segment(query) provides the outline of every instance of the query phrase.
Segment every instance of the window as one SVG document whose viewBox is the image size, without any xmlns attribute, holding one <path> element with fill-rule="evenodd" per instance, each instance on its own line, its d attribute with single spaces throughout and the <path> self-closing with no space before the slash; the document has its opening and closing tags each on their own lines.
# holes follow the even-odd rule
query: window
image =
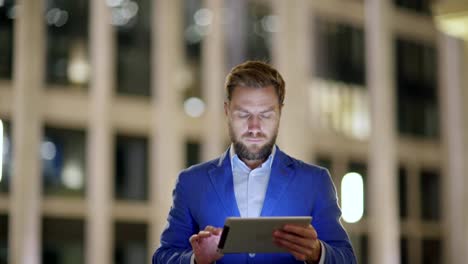
<svg viewBox="0 0 468 264">
<path fill-rule="evenodd" d="M 338 22 L 327 21 L 318 17 L 315 22 L 315 64 L 320 66 L 315 68 L 315 74 L 319 77 L 323 79 L 333 80 L 351 84 L 365 85 L 365 57 L 364 53 L 365 49 L 363 30 L 354 26 Z"/>
<path fill-rule="evenodd" d="M 0 145 L 2 146 L 0 150 L 0 155 L 2 155 L 2 161 L 0 165 L 1 174 L 0 175 L 0 193 L 5 192 L 9 192 L 10 181 L 11 177 L 12 169 L 12 143 L 11 130 L 10 123 L 2 120 L 0 120 L 1 124 L 0 123 L 0 128 L 3 127 L 3 139 Z"/>
<path fill-rule="evenodd" d="M 188 141 L 187 143 L 186 141 L 186 167 L 187 167 L 200 163 L 200 149 L 201 147 L 199 142 L 192 141 Z"/>
<path fill-rule="evenodd" d="M 75 264 L 84 263 L 84 241 L 83 243 L 84 235 L 84 224 L 82 220 L 70 219 L 44 218 L 42 225 L 42 234 L 43 244 L 42 252 L 42 263 L 53 264 Z"/>
<path fill-rule="evenodd" d="M 326 156 L 321 156 L 319 155 L 316 160 L 317 160 L 317 165 L 318 165 L 327 169 L 330 171 L 331 171 L 332 165 L 332 161 L 330 157 Z"/>
<path fill-rule="evenodd" d="M 368 258 L 368 246 L 369 248 L 368 238 L 367 234 L 365 234 L 361 236 L 360 245 L 361 250 L 359 256 L 357 258 L 361 260 L 357 263 L 365 264 L 369 263 Z"/>
<path fill-rule="evenodd" d="M 13 22 L 16 16 L 16 7 L 13 0 L 5 0 L 0 2 L 0 66 L 0 79 L 12 79 L 12 69 L 13 47 Z"/>
<path fill-rule="evenodd" d="M 440 240 L 438 239 L 423 239 L 422 242 L 422 263 L 427 264 L 435 264 L 442 263 L 442 244 Z"/>
<path fill-rule="evenodd" d="M 396 43 L 396 67 L 397 93 L 398 129 L 400 134 L 419 137 L 430 138 L 437 138 L 439 134 L 439 120 L 437 94 L 437 70 L 436 49 L 431 45 L 425 44 L 397 38 Z"/>
<path fill-rule="evenodd" d="M 63 0 L 55 0 L 53 1 L 46 1 L 45 19 L 47 26 L 47 58 L 46 79 L 48 83 L 65 85 L 86 86 L 89 81 L 91 71 L 90 69 L 88 45 L 88 17 L 89 9 L 87 0 L 77 0 L 73 1 Z"/>
<path fill-rule="evenodd" d="M 201 79 L 202 75 L 201 70 L 201 43 L 205 35 L 209 32 L 212 21 L 212 11 L 202 7 L 201 0 L 184 0 L 184 38 L 185 60 L 185 64 L 187 75 L 183 86 L 184 92 L 184 100 L 194 97 L 200 98 L 202 97 L 201 86 Z"/>
<path fill-rule="evenodd" d="M 40 151 L 42 159 L 43 173 L 43 191 L 47 195 L 83 196 L 85 191 L 85 144 L 85 135 L 84 131 L 80 130 L 65 129 L 59 128 L 45 127 L 44 139 L 40 147 Z"/>
<path fill-rule="evenodd" d="M 117 48 L 116 52 L 117 62 L 117 89 L 118 93 L 135 95 L 148 96 L 151 94 L 150 78 L 151 74 L 151 13 L 151 1 L 147 0 L 129 0 L 127 1 L 107 1 L 112 9 L 112 24 L 116 27 L 117 35 Z"/>
<path fill-rule="evenodd" d="M 404 237 L 403 236 L 400 240 L 400 260 L 401 264 L 406 264 L 410 263 L 409 260 L 409 256 L 408 239 Z M 424 261 L 423 263 L 425 263 Z"/>
<path fill-rule="evenodd" d="M 116 264 L 148 263 L 147 256 L 147 225 L 142 223 L 129 223 L 117 222 L 115 225 L 115 244 L 114 255 Z"/>
<path fill-rule="evenodd" d="M 400 166 L 399 171 L 398 183 L 399 189 L 399 212 L 400 218 L 407 218 L 408 214 L 408 210 L 407 189 L 407 172 L 405 168 Z"/>
<path fill-rule="evenodd" d="M 427 220 L 431 221 L 440 219 L 440 211 L 441 201 L 440 190 L 440 176 L 438 170 L 423 170 L 420 174 L 420 184 L 421 206 L 421 217 L 423 220 Z"/>
<path fill-rule="evenodd" d="M 3 264 L 9 263 L 8 262 L 8 216 L 6 215 L 0 215 L 0 263 Z"/>
<path fill-rule="evenodd" d="M 123 136 L 119 134 L 116 138 L 115 167 L 115 197 L 118 199 L 141 200 L 147 200 L 148 169 L 148 140 L 143 137 Z"/>
<path fill-rule="evenodd" d="M 417 12 L 428 15 L 432 14 L 431 13 L 431 4 L 432 0 L 394 0 L 394 4 L 398 7 Z"/>
<path fill-rule="evenodd" d="M 225 12 L 224 19 L 226 36 L 225 49 L 227 56 L 227 68 L 229 69 L 238 64 L 246 60 L 258 60 L 271 62 L 271 55 L 273 32 L 278 31 L 278 17 L 272 13 L 271 7 L 263 1 L 225 0 Z"/>
</svg>

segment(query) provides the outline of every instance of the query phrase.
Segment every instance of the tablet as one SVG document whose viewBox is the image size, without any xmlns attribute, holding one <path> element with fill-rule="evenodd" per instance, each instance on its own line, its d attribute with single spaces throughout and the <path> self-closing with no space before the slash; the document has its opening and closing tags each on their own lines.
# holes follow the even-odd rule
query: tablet
<svg viewBox="0 0 468 264">
<path fill-rule="evenodd" d="M 311 216 L 302 217 L 264 217 L 252 218 L 230 217 L 225 220 L 225 223 L 218 246 L 218 251 L 224 254 L 229 253 L 267 253 L 286 252 L 286 250 L 277 246 L 273 242 L 273 234 L 274 230 L 280 229 L 287 224 L 292 224 L 304 226 L 310 226 L 312 218 Z"/>
</svg>

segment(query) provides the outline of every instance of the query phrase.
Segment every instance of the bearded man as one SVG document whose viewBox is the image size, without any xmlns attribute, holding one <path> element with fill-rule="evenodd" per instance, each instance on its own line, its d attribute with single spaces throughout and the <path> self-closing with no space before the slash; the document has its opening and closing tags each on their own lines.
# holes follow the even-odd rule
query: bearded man
<svg viewBox="0 0 468 264">
<path fill-rule="evenodd" d="M 275 145 L 285 96 L 285 82 L 278 71 L 266 63 L 255 61 L 248 61 L 233 68 L 225 79 L 226 99 L 224 103 L 224 110 L 228 125 L 230 138 L 232 143 L 228 149 L 220 158 L 190 167 L 179 175 L 173 194 L 173 204 L 169 213 L 167 226 L 161 236 L 161 244 L 153 256 L 153 264 L 183 263 L 187 264 L 230 263 L 236 264 L 249 263 L 356 263 L 356 259 L 348 237 L 340 222 L 341 212 L 337 202 L 336 190 L 326 169 L 292 158 L 283 152 Z M 217 247 L 225 219 L 232 216 L 243 217 L 282 216 L 312 216 L 312 222 L 308 227 L 293 225 L 286 225 L 281 229 L 272 233 L 272 239 L 277 246 L 287 249 L 288 253 L 263 254 L 219 254 Z"/>
</svg>

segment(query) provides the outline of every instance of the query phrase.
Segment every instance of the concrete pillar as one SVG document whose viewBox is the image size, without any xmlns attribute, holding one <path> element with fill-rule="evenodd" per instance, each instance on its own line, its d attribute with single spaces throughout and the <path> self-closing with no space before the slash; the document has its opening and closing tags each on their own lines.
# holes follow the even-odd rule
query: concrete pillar
<svg viewBox="0 0 468 264">
<path fill-rule="evenodd" d="M 18 0 L 16 4 L 17 10 L 17 17 L 14 24 L 14 46 L 13 93 L 14 101 L 12 129 L 13 147 L 13 171 L 11 180 L 9 230 L 9 251 L 8 262 L 18 264 L 36 264 L 41 263 L 41 190 L 42 182 L 40 152 L 39 152 L 42 135 L 42 129 L 41 100 L 43 84 L 45 52 L 44 44 L 45 28 L 43 13 L 44 7 L 44 1 Z"/>
<path fill-rule="evenodd" d="M 213 14 L 213 20 L 210 27 L 210 33 L 204 37 L 202 44 L 202 88 L 203 98 L 206 104 L 206 108 L 203 121 L 204 123 L 202 137 L 202 161 L 210 160 L 220 155 L 226 147 L 224 140 L 227 131 L 224 116 L 223 104 L 225 96 L 224 87 L 224 79 L 226 72 L 224 58 L 224 33 L 222 21 L 223 17 L 223 1 L 215 0 L 205 0 L 205 5 Z"/>
<path fill-rule="evenodd" d="M 90 48 L 92 75 L 89 90 L 90 110 L 87 140 L 87 162 L 88 168 L 86 194 L 87 203 L 86 236 L 85 250 L 86 254 L 86 263 L 93 264 L 108 264 L 113 263 L 113 224 L 112 217 L 113 173 L 112 167 L 113 147 L 113 136 L 111 124 L 111 101 L 113 94 L 115 74 L 115 66 L 114 39 L 112 25 L 110 24 L 111 12 L 105 1 L 90 1 Z"/>
<path fill-rule="evenodd" d="M 273 3 L 273 13 L 279 16 L 279 32 L 273 34 L 273 61 L 285 80 L 286 86 L 285 104 L 283 108 L 281 120 L 280 131 L 278 137 L 279 146 L 289 154 L 297 158 L 304 160 L 314 159 L 314 155 L 311 155 L 311 147 L 314 137 L 308 125 L 310 122 L 309 108 L 308 83 L 311 73 L 310 68 L 311 48 L 309 26 L 310 18 L 308 1 L 303 0 L 289 1 L 275 0 Z"/>
<path fill-rule="evenodd" d="M 160 235 L 166 224 L 167 215 L 172 202 L 172 191 L 175 185 L 175 181 L 184 164 L 184 143 L 181 120 L 183 120 L 181 90 L 177 85 L 177 74 L 182 70 L 183 38 L 182 24 L 184 15 L 180 0 L 160 0 L 153 3 L 153 21 L 152 44 L 152 86 L 153 90 L 152 105 L 152 127 L 150 143 L 150 196 L 151 209 L 155 210 L 151 213 L 150 240 L 149 238 L 150 248 L 154 249 L 159 245 Z"/>
<path fill-rule="evenodd" d="M 467 148 L 466 133 L 466 109 L 464 105 L 466 100 L 466 89 L 463 88 L 463 75 L 466 75 L 466 71 L 463 71 L 463 42 L 453 37 L 440 33 L 439 38 L 439 90 L 441 119 L 441 134 L 443 153 L 443 196 L 443 213 L 442 211 L 444 230 L 444 260 L 448 263 L 464 263 L 468 255 L 468 233 L 466 233 L 467 227 L 468 216 L 467 216 L 465 187 L 468 181 L 466 175 Z"/>
<path fill-rule="evenodd" d="M 396 111 L 395 90 L 393 68 L 393 45 L 389 17 L 392 12 L 392 2 L 388 0 L 366 0 L 365 5 L 365 18 L 367 69 L 367 84 L 370 96 L 371 131 L 369 149 L 369 182 L 369 232 L 370 241 L 369 245 L 370 259 L 369 263 L 394 264 L 400 263 L 400 249 L 399 244 L 400 240 L 399 219 L 397 197 L 397 154 L 396 150 L 397 140 Z"/>
</svg>

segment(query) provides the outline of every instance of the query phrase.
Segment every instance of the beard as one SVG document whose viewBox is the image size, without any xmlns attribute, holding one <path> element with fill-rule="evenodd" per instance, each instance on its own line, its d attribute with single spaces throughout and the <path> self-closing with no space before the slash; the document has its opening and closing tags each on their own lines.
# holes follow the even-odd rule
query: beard
<svg viewBox="0 0 468 264">
<path fill-rule="evenodd" d="M 251 147 L 257 149 L 253 151 L 249 150 L 248 146 L 243 143 L 237 139 L 232 127 L 229 123 L 229 135 L 234 147 L 236 153 L 241 160 L 247 160 L 251 161 L 258 160 L 266 160 L 271 153 L 276 141 L 277 136 L 278 132 L 278 127 L 273 132 L 272 138 L 263 145 L 261 146 L 256 145 Z M 260 133 L 256 137 L 266 138 L 266 134 Z M 251 133 L 245 133 L 242 137 L 252 136 Z"/>
</svg>

